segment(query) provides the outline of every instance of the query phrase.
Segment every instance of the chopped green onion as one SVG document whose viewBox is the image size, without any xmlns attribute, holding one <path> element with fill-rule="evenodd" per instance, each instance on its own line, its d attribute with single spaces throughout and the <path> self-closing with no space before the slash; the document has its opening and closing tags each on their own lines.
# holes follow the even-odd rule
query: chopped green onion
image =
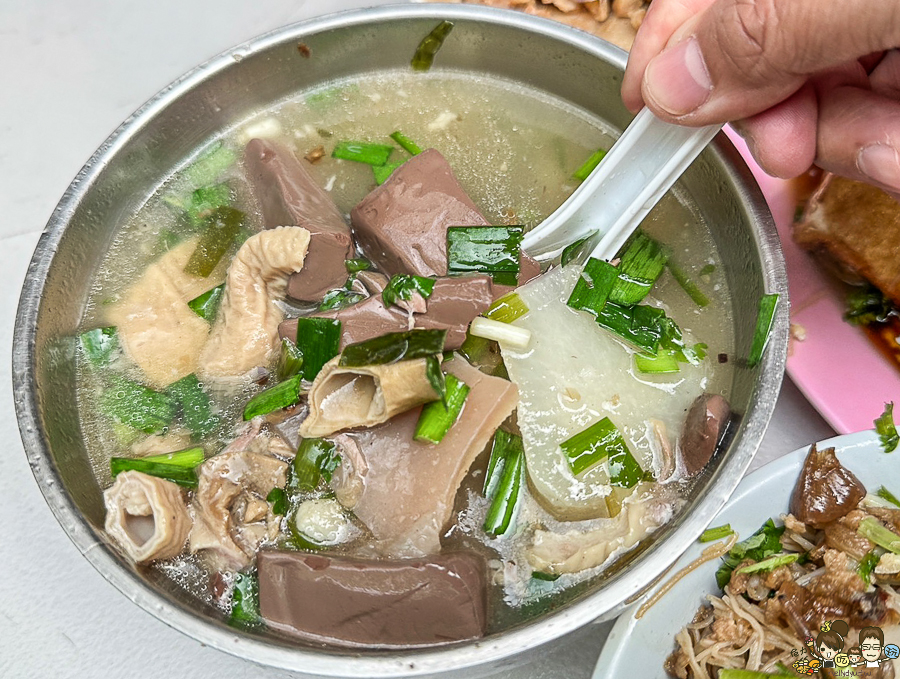
<svg viewBox="0 0 900 679">
<path fill-rule="evenodd" d="M 874 517 L 867 517 L 861 521 L 858 527 L 857 532 L 861 535 L 877 545 L 891 552 L 900 554 L 900 536 L 886 528 Z"/>
<path fill-rule="evenodd" d="M 453 23 L 449 21 L 442 21 L 420 42 L 415 52 L 411 62 L 412 69 L 416 71 L 426 71 L 430 70 L 436 54 L 440 49 L 453 27 Z"/>
<path fill-rule="evenodd" d="M 888 501 L 898 507 L 900 507 L 900 500 L 884 486 L 880 486 L 876 492 L 877 496 Z"/>
<path fill-rule="evenodd" d="M 121 472 L 134 470 L 152 476 L 164 479 L 185 487 L 193 488 L 198 485 L 197 475 L 193 468 L 172 464 L 168 464 L 150 461 L 145 458 L 134 458 L 110 457 L 110 464 L 111 473 L 114 478 Z"/>
<path fill-rule="evenodd" d="M 341 458 L 337 451 L 336 444 L 328 440 L 316 438 L 307 438 L 300 441 L 297 453 L 292 463 L 289 485 L 291 490 L 303 492 L 314 492 L 322 479 L 329 484 L 334 471 L 340 464 Z"/>
<path fill-rule="evenodd" d="M 744 560 L 748 558 L 758 562 L 778 554 L 783 550 L 780 539 L 785 530 L 784 526 L 776 526 L 772 519 L 768 519 L 755 533 L 748 538 L 736 544 L 723 558 L 722 563 L 716 571 L 716 580 L 719 588 L 723 589 L 729 583 L 733 570 Z"/>
<path fill-rule="evenodd" d="M 390 306 L 395 304 L 398 298 L 407 301 L 411 299 L 414 293 L 420 294 L 424 299 L 428 299 L 432 293 L 435 282 L 434 279 L 415 275 L 403 274 L 397 274 L 392 277 L 387 285 L 382 292 L 382 298 L 386 306 Z"/>
<path fill-rule="evenodd" d="M 334 319 L 305 317 L 298 319 L 297 334 L 295 343 L 303 356 L 304 362 L 302 369 L 302 378 L 312 382 L 326 363 L 339 353 L 339 348 L 341 336 L 341 321 Z"/>
<path fill-rule="evenodd" d="M 665 316 L 664 310 L 644 305 L 631 306 L 627 307 L 609 302 L 602 307 L 596 319 L 597 323 L 602 327 L 617 335 L 647 355 L 656 355 L 664 332 L 663 323 Z"/>
<path fill-rule="evenodd" d="M 113 377 L 110 384 L 101 397 L 101 410 L 118 421 L 146 433 L 160 432 L 172 422 L 177 406 L 175 400 L 166 394 L 158 392 L 125 378 Z"/>
<path fill-rule="evenodd" d="M 188 306 L 199 316 L 208 322 L 212 323 L 216 317 L 224 292 L 224 283 L 211 289 L 188 302 Z"/>
<path fill-rule="evenodd" d="M 560 577 L 561 573 L 548 573 L 540 571 L 532 571 L 531 577 L 536 580 L 548 582 L 554 582 Z"/>
<path fill-rule="evenodd" d="M 413 329 L 408 331 L 387 334 L 345 347 L 341 355 L 339 365 L 349 367 L 392 364 L 399 361 L 430 357 L 442 353 L 447 332 L 446 330 Z"/>
<path fill-rule="evenodd" d="M 282 338 L 279 356 L 275 371 L 275 375 L 278 382 L 282 382 L 291 377 L 300 374 L 304 362 L 304 358 L 302 353 L 295 344 L 286 338 Z"/>
<path fill-rule="evenodd" d="M 675 351 L 679 361 L 686 362 L 695 365 L 699 365 L 707 356 L 708 345 L 704 343 L 696 343 L 691 347 L 683 346 L 678 350 Z"/>
<path fill-rule="evenodd" d="M 240 627 L 247 626 L 254 626 L 260 623 L 258 580 L 256 574 L 248 574 L 236 572 L 232 593 L 232 607 L 229 622 Z"/>
<path fill-rule="evenodd" d="M 494 493 L 483 526 L 485 532 L 491 535 L 503 535 L 508 529 L 520 497 L 524 465 L 524 452 L 521 438 L 498 430 L 495 436 L 494 447 L 498 446 L 497 436 L 502 432 L 504 435 L 499 443 L 503 448 L 502 456 L 503 464 L 501 469 L 495 467 L 494 474 L 499 474 Z"/>
<path fill-rule="evenodd" d="M 698 541 L 702 543 L 715 541 L 733 535 L 734 532 L 729 523 L 720 526 L 709 528 L 702 533 L 698 540 Z"/>
<path fill-rule="evenodd" d="M 618 278 L 609 295 L 609 301 L 623 305 L 634 305 L 643 300 L 657 280 L 665 267 L 668 257 L 661 245 L 656 241 L 647 236 L 641 231 L 637 231 L 624 250 L 618 268 Z"/>
<path fill-rule="evenodd" d="M 195 374 L 190 374 L 169 386 L 167 391 L 176 401 L 181 409 L 184 423 L 195 438 L 202 438 L 213 432 L 218 426 L 220 421 L 218 416 L 212 410 L 212 401 L 203 389 L 201 384 Z"/>
<path fill-rule="evenodd" d="M 670 258 L 666 264 L 671 274 L 696 305 L 701 308 L 706 307 L 709 303 L 709 299 L 681 268 L 674 263 Z"/>
<path fill-rule="evenodd" d="M 286 491 L 282 488 L 275 487 L 270 491 L 266 497 L 267 502 L 272 503 L 272 511 L 274 515 L 285 516 L 289 510 L 289 500 Z"/>
<path fill-rule="evenodd" d="M 701 276 L 708 276 L 716 271 L 716 265 L 712 264 L 708 264 L 700 269 L 699 274 Z"/>
<path fill-rule="evenodd" d="M 423 150 L 414 142 L 400 131 L 399 130 L 392 133 L 390 136 L 393 140 L 405 150 L 412 155 L 419 155 Z"/>
<path fill-rule="evenodd" d="M 680 368 L 675 350 L 660 347 L 655 356 L 648 356 L 637 353 L 634 356 L 635 365 L 638 371 L 647 374 L 667 374 L 680 372 Z"/>
<path fill-rule="evenodd" d="M 643 478 L 643 471 L 628 449 L 623 436 L 607 416 L 560 444 L 572 471 L 576 476 L 608 459 L 610 480 L 613 485 L 631 488 Z"/>
<path fill-rule="evenodd" d="M 373 176 L 377 184 L 380 185 L 387 181 L 396 169 L 405 163 L 405 160 L 399 160 L 379 165 L 372 165 Z"/>
<path fill-rule="evenodd" d="M 325 294 L 322 301 L 318 307 L 318 311 L 325 311 L 339 309 L 355 304 L 365 299 L 367 295 L 345 288 L 331 290 Z"/>
<path fill-rule="evenodd" d="M 79 338 L 81 345 L 84 350 L 85 354 L 91 363 L 98 366 L 107 363 L 112 353 L 118 346 L 118 339 L 116 327 L 109 327 L 98 328 L 82 333 Z"/>
<path fill-rule="evenodd" d="M 348 141 L 342 141 L 337 144 L 332 152 L 332 157 L 376 166 L 382 166 L 386 164 L 395 147 L 388 145 L 362 142 Z"/>
<path fill-rule="evenodd" d="M 574 288 L 566 304 L 573 308 L 587 311 L 596 317 L 600 315 L 618 278 L 619 273 L 618 269 L 607 262 L 594 258 L 590 258 L 584 267 Z"/>
<path fill-rule="evenodd" d="M 448 274 L 484 273 L 491 275 L 495 282 L 502 285 L 516 285 L 520 266 L 520 246 L 524 231 L 522 226 L 459 226 L 447 228 Z"/>
<path fill-rule="evenodd" d="M 414 439 L 422 441 L 428 441 L 435 444 L 439 443 L 459 417 L 470 389 L 467 385 L 451 374 L 445 376 L 446 390 L 445 403 L 439 400 L 428 403 L 423 407 L 415 429 Z"/>
<path fill-rule="evenodd" d="M 196 161 L 185 170 L 185 175 L 189 183 L 193 186 L 204 186 L 212 184 L 236 161 L 236 155 L 233 150 L 219 143 L 199 157 Z"/>
<path fill-rule="evenodd" d="M 446 378 L 440 367 L 441 362 L 436 354 L 426 357 L 426 377 L 438 397 L 446 408 L 448 404 L 447 401 Z"/>
<path fill-rule="evenodd" d="M 774 677 L 779 677 L 788 676 L 793 677 L 797 675 L 791 673 L 786 674 L 782 673 L 769 673 L 758 671 L 742 669 L 730 669 L 721 669 L 718 674 L 718 679 L 771 679 Z"/>
<path fill-rule="evenodd" d="M 222 183 L 198 188 L 192 192 L 184 213 L 184 218 L 192 228 L 200 227 L 213 210 L 231 204 L 231 190 L 228 184 Z"/>
<path fill-rule="evenodd" d="M 510 450 L 513 446 L 521 445 L 521 441 L 516 441 L 517 436 L 503 430 L 499 429 L 495 433 L 492 442 L 492 446 L 483 486 L 483 493 L 486 498 L 491 498 L 494 494 L 500 477 L 500 473 Z"/>
<path fill-rule="evenodd" d="M 467 333 L 466 338 L 458 351 L 461 354 L 466 358 L 468 362 L 474 365 L 479 364 L 485 359 L 490 351 L 491 345 L 491 340 L 490 340 Z"/>
<path fill-rule="evenodd" d="M 139 458 L 145 461 L 189 468 L 192 469 L 203 463 L 205 456 L 204 450 L 200 445 L 183 450 L 169 453 L 162 453 Z"/>
<path fill-rule="evenodd" d="M 206 228 L 189 260 L 184 269 L 186 273 L 202 277 L 206 277 L 210 275 L 226 252 L 230 249 L 242 227 L 245 214 L 238 210 L 228 207 L 220 207 L 213 211 L 209 217 L 205 220 Z"/>
<path fill-rule="evenodd" d="M 871 576 L 880 559 L 880 557 L 874 548 L 867 553 L 860 562 L 857 569 L 857 573 L 867 587 L 868 587 L 871 581 Z"/>
<path fill-rule="evenodd" d="M 248 421 L 255 417 L 285 408 L 296 403 L 300 398 L 301 375 L 297 375 L 259 393 L 250 400 L 245 407 L 243 414 L 243 419 Z"/>
<path fill-rule="evenodd" d="M 475 317 L 469 325 L 469 333 L 474 336 L 496 341 L 510 348 L 518 350 L 525 350 L 530 343 L 532 334 L 529 329 L 516 326 L 508 323 L 491 320 L 483 317 Z"/>
<path fill-rule="evenodd" d="M 583 182 L 590 174 L 600 163 L 607 153 L 607 151 L 601 148 L 595 151 L 573 174 L 573 178 Z"/>
<path fill-rule="evenodd" d="M 517 293 L 511 292 L 495 301 L 490 308 L 484 315 L 487 318 L 498 322 L 509 323 L 528 313 L 529 309 Z"/>
<path fill-rule="evenodd" d="M 586 244 L 593 239 L 597 235 L 598 231 L 594 231 L 585 236 L 577 240 L 565 247 L 561 254 L 560 264 L 564 266 L 577 259 L 581 260 L 581 256 L 587 252 L 588 248 Z"/>
<path fill-rule="evenodd" d="M 855 289 L 847 295 L 846 308 L 843 318 L 851 324 L 864 326 L 869 324 L 885 322 L 895 309 L 894 303 L 877 288 L 870 283 L 863 287 Z"/>
<path fill-rule="evenodd" d="M 894 451 L 900 442 L 900 436 L 895 425 L 893 417 L 893 401 L 885 404 L 884 410 L 881 416 L 874 421 L 875 429 L 878 435 L 882 447 L 885 453 L 890 453 Z"/>
<path fill-rule="evenodd" d="M 740 568 L 736 573 L 742 574 L 771 571 L 781 566 L 796 562 L 801 558 L 802 554 L 798 553 L 792 553 L 773 556 L 756 563 Z"/>
<path fill-rule="evenodd" d="M 748 367 L 754 367 L 760 362 L 771 332 L 778 300 L 779 294 L 766 294 L 761 297 L 759 305 L 759 310 L 756 327 L 754 334 L 750 352 L 747 362 Z"/>
<path fill-rule="evenodd" d="M 355 273 L 371 269 L 372 265 L 369 261 L 363 258 L 357 258 L 355 259 L 348 259 L 344 261 L 348 273 Z"/>
</svg>

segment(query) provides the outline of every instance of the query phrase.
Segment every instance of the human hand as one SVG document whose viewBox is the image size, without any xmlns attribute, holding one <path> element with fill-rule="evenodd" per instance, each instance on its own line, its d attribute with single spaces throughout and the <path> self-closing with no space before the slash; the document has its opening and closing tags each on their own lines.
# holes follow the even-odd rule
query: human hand
<svg viewBox="0 0 900 679">
<path fill-rule="evenodd" d="M 785 178 L 803 173 L 814 163 L 837 174 L 871 183 L 900 196 L 900 51 L 892 49 L 900 45 L 900 0 L 845 0 L 841 3 L 818 0 L 654 0 L 638 33 L 630 55 L 622 89 L 624 102 L 635 112 L 645 103 L 657 116 L 667 121 L 696 126 L 730 121 L 745 138 L 756 160 L 768 173 Z"/>
</svg>

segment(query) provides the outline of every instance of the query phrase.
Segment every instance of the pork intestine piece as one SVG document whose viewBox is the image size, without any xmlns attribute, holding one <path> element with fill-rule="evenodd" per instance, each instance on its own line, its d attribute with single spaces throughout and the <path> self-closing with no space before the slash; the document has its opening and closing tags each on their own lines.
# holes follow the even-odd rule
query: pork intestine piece
<svg viewBox="0 0 900 679">
<path fill-rule="evenodd" d="M 198 486 L 190 509 L 194 524 L 189 536 L 189 546 L 192 553 L 202 552 L 216 568 L 235 570 L 243 568 L 250 564 L 263 541 L 273 540 L 279 531 L 280 521 L 272 512 L 266 498 L 273 488 L 285 486 L 287 464 L 267 453 L 280 440 L 258 433 L 258 428 L 243 436 L 221 453 L 207 460 L 198 470 Z"/>
<path fill-rule="evenodd" d="M 439 396 L 427 376 L 428 362 L 425 358 L 402 361 L 392 364 L 355 367 L 340 367 L 338 356 L 326 363 L 316 377 L 308 392 L 309 415 L 300 427 L 300 436 L 307 438 L 326 436 L 342 430 L 357 427 L 369 427 L 386 422 L 394 416 L 427 402 L 436 400 Z"/>
<path fill-rule="evenodd" d="M 445 372 L 452 373 L 471 388 L 461 414 L 439 445 L 417 441 L 412 438 L 421 409 L 411 410 L 369 430 L 349 432 L 335 439 L 342 448 L 343 457 L 341 474 L 335 476 L 336 495 L 374 535 L 376 549 L 382 556 L 398 558 L 422 556 L 439 552 L 441 534 L 451 515 L 457 490 L 475 458 L 482 452 L 499 426 L 515 409 L 518 399 L 516 388 L 509 381 L 482 373 L 458 356 L 443 364 Z M 349 458 L 342 443 L 345 437 L 353 439 L 360 449 L 353 457 L 364 459 L 353 469 L 348 469 Z"/>
<path fill-rule="evenodd" d="M 177 245 L 148 266 L 138 280 L 125 291 L 117 302 L 109 307 L 106 316 L 110 325 L 116 326 L 119 339 L 125 352 L 143 372 L 149 385 L 161 389 L 196 371 L 199 356 L 209 334 L 209 324 L 187 306 L 187 302 L 221 283 L 225 277 L 226 263 L 222 262 L 208 277 L 204 278 L 185 273 L 184 269 L 200 239 L 195 237 Z"/>
<path fill-rule="evenodd" d="M 191 529 L 191 520 L 180 488 L 172 482 L 135 471 L 124 471 L 117 476 L 114 484 L 104 492 L 104 500 L 107 512 L 105 523 L 106 531 L 135 563 L 143 563 L 156 559 L 165 559 L 173 557 L 180 553 Z"/>
<path fill-rule="evenodd" d="M 553 574 L 574 573 L 603 564 L 615 553 L 629 549 L 671 518 L 673 511 L 672 503 L 656 496 L 644 487 L 638 487 L 633 495 L 624 502 L 621 510 L 615 518 L 602 519 L 600 526 L 590 530 L 570 530 L 562 532 L 540 529 L 536 530 L 526 553 L 528 561 L 536 571 Z"/>
<path fill-rule="evenodd" d="M 241 376 L 255 367 L 265 365 L 278 344 L 278 326 L 283 318 L 283 312 L 276 302 L 284 298 L 288 275 L 302 269 L 310 240 L 309 231 L 299 227 L 281 227 L 254 234 L 242 245 L 228 269 L 223 300 L 210 336 L 200 355 L 198 373 L 204 376 L 219 377 L 232 377 Z"/>
</svg>

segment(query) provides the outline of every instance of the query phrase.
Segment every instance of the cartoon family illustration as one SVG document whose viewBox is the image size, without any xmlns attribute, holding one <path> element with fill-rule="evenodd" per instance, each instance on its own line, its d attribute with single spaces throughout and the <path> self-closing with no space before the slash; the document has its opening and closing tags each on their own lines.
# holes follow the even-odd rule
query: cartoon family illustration
<svg viewBox="0 0 900 679">
<path fill-rule="evenodd" d="M 814 640 L 811 636 L 806 639 L 807 650 L 791 652 L 797 659 L 793 664 L 794 669 L 802 674 L 812 675 L 824 668 L 834 668 L 845 672 L 838 672 L 838 676 L 863 676 L 864 672 L 855 669 L 881 668 L 883 664 L 890 663 L 900 655 L 900 647 L 894 644 L 884 644 L 884 632 L 878 627 L 865 627 L 859 631 L 858 645 L 845 649 L 850 628 L 848 624 L 842 620 L 823 623 L 820 632 Z"/>
</svg>

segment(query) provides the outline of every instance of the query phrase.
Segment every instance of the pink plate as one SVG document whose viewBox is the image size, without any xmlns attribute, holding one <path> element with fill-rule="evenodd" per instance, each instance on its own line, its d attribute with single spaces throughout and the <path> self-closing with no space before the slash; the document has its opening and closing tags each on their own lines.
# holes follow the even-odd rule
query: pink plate
<svg viewBox="0 0 900 679">
<path fill-rule="evenodd" d="M 806 335 L 802 342 L 792 338 L 787 367 L 788 374 L 815 408 L 839 433 L 844 434 L 872 428 L 874 419 L 882 412 L 885 403 L 891 401 L 900 403 L 900 370 L 884 356 L 860 329 L 843 321 L 844 294 L 809 254 L 798 247 L 790 236 L 795 210 L 795 202 L 789 182 L 766 175 L 752 159 L 743 140 L 729 127 L 726 132 L 748 163 L 768 202 L 780 236 L 786 262 L 791 308 L 791 323 L 802 327 Z"/>
</svg>

